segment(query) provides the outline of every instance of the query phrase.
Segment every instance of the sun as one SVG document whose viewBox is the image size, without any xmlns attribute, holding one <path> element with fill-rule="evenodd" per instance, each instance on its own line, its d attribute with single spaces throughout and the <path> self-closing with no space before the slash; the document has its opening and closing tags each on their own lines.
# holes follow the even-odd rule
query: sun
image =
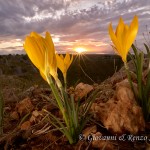
<svg viewBox="0 0 150 150">
<path fill-rule="evenodd" d="M 85 48 L 81 47 L 77 47 L 76 49 L 75 47 L 75 51 L 80 54 L 87 51 Z"/>
</svg>

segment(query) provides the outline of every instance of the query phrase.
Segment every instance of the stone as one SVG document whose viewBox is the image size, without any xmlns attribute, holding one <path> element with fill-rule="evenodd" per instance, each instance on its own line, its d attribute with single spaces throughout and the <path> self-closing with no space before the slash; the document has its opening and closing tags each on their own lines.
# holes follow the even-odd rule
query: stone
<svg viewBox="0 0 150 150">
<path fill-rule="evenodd" d="M 96 133 L 97 131 L 97 126 L 95 125 L 93 126 L 87 127 L 87 128 L 83 130 L 82 134 L 87 138 L 87 136 L 91 134 L 92 133 Z"/>
<path fill-rule="evenodd" d="M 119 71 L 114 73 L 113 75 L 110 79 L 112 84 L 116 84 L 116 83 L 120 82 L 126 78 L 127 78 L 127 74 L 124 65 Z M 128 62 L 128 66 L 130 71 L 130 76 L 131 74 L 132 81 L 135 81 L 137 76 L 136 76 L 135 72 L 136 74 L 136 69 L 134 64 L 132 60 Z M 145 58 L 143 65 L 143 66 L 144 71 L 147 67 L 147 63 L 148 64 L 147 60 Z"/>
<path fill-rule="evenodd" d="M 75 100 L 78 101 L 76 100 L 81 99 L 86 96 L 88 96 L 86 95 L 94 89 L 93 86 L 89 85 L 90 84 L 79 83 L 75 88 Z"/>
<path fill-rule="evenodd" d="M 16 108 L 15 108 L 20 115 L 21 116 L 22 116 L 32 111 L 34 107 L 31 102 L 31 99 L 30 98 L 26 98 L 24 99 L 17 104 L 16 103 Z"/>
<path fill-rule="evenodd" d="M 129 85 L 129 83 L 127 83 L 127 80 L 123 80 L 123 81 L 117 84 L 116 86 L 116 90 L 114 94 L 113 98 L 109 99 L 106 103 L 93 103 L 91 109 L 94 113 L 95 115 L 94 117 L 98 120 L 102 122 L 105 127 L 113 133 L 121 134 L 123 133 L 127 133 L 136 134 L 140 131 L 144 131 L 145 127 L 145 123 L 141 107 L 138 106 L 135 100 L 134 95 Z"/>
<path fill-rule="evenodd" d="M 20 128 L 22 129 L 20 130 L 28 130 L 31 126 L 31 125 L 30 121 L 25 121 L 25 122 L 21 124 Z"/>
<path fill-rule="evenodd" d="M 36 110 L 32 112 L 32 115 L 29 120 L 31 123 L 39 122 L 37 121 L 40 120 L 41 113 L 38 111 Z"/>
<path fill-rule="evenodd" d="M 19 116 L 18 112 L 14 111 L 10 114 L 11 119 L 14 120 L 19 120 Z"/>
<path fill-rule="evenodd" d="M 32 86 L 22 93 L 21 96 L 22 98 L 29 97 L 37 97 L 35 98 L 41 97 L 41 94 L 47 94 L 45 95 L 49 94 L 48 95 L 51 93 L 51 89 L 49 88 L 41 88 L 37 85 L 33 85 L 35 86 Z"/>
<path fill-rule="evenodd" d="M 58 138 L 59 137 L 55 134 L 53 133 L 55 132 L 49 132 L 45 134 L 44 137 L 46 141 L 55 142 Z"/>
<path fill-rule="evenodd" d="M 128 79 L 124 79 L 124 80 L 118 83 L 116 83 L 115 87 L 116 85 L 116 89 L 119 89 L 121 87 L 128 87 L 126 88 L 131 89 Z M 133 82 L 132 82 L 134 90 L 136 94 L 138 93 L 137 86 L 137 84 Z M 132 92 L 132 91 L 131 90 L 131 92 Z M 132 98 L 131 97 L 131 99 L 132 99 Z"/>
</svg>

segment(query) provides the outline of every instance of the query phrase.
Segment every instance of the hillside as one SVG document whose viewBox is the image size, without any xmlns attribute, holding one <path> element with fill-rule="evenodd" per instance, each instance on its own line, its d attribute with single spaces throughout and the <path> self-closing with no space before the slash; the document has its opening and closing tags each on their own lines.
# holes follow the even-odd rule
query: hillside
<svg viewBox="0 0 150 150">
<path fill-rule="evenodd" d="M 122 66 L 121 58 L 115 55 L 104 55 L 88 54 L 86 55 L 74 55 L 74 60 L 68 72 L 68 79 L 69 85 L 76 82 L 80 78 L 81 81 L 87 82 L 91 82 L 91 80 L 89 78 L 90 77 L 92 79 L 96 82 L 100 82 L 107 78 L 109 76 L 110 76 L 118 69 Z M 38 71 L 30 61 L 26 55 L 0 55 L 0 75 L 15 75 L 24 79 L 30 79 L 31 82 L 33 78 L 35 81 L 35 75 L 37 79 L 41 78 L 39 75 Z M 87 75 L 89 76 L 88 78 L 87 76 Z M 71 80 L 73 79 L 74 81 Z"/>
<path fill-rule="evenodd" d="M 38 70 L 36 68 L 30 61 L 27 56 L 28 55 L 1 55 L 0 58 L 0 84 L 3 92 L 4 98 L 6 101 L 19 100 L 19 95 L 23 95 L 21 93 L 25 91 L 29 88 L 33 86 L 46 87 L 48 87 L 48 84 L 43 80 L 39 74 Z M 122 65 L 121 59 L 117 56 L 113 55 L 96 55 L 92 54 L 94 55 L 74 55 L 74 60 L 71 66 L 68 71 L 68 85 L 70 86 L 74 86 L 80 82 L 88 83 L 91 84 L 95 83 L 99 83 L 111 76 L 115 71 L 119 69 Z M 59 71 L 59 75 L 62 79 L 62 76 L 60 72 Z"/>
</svg>

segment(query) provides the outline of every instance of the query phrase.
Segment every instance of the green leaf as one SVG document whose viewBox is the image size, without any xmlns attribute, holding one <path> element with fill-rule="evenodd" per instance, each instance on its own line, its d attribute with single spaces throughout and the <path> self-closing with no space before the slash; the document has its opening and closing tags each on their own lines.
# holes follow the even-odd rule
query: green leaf
<svg viewBox="0 0 150 150">
<path fill-rule="evenodd" d="M 134 64 L 136 68 L 137 71 L 137 64 L 135 60 L 135 59 L 129 51 L 129 55 Z"/>
<path fill-rule="evenodd" d="M 144 45 L 147 51 L 147 54 L 150 54 L 150 51 L 148 46 L 144 43 Z"/>
<path fill-rule="evenodd" d="M 145 90 L 143 91 L 145 91 L 144 95 L 148 98 L 150 89 L 150 72 L 149 70 L 147 77 L 145 88 Z"/>
<path fill-rule="evenodd" d="M 51 103 L 56 107 L 58 108 L 58 105 L 55 100 L 54 102 L 54 99 L 50 99 L 49 97 L 43 94 L 40 94 L 41 97 L 46 99 L 47 101 Z"/>
<path fill-rule="evenodd" d="M 93 92 L 88 98 L 85 103 L 84 111 L 83 115 L 86 115 L 91 107 L 91 106 L 95 100 L 97 95 L 99 94 L 99 89 L 98 89 L 94 91 Z"/>
<path fill-rule="evenodd" d="M 49 115 L 57 122 L 57 124 L 56 123 L 54 123 L 54 121 L 51 121 L 51 124 L 52 124 L 68 138 L 69 141 L 72 142 L 72 138 L 69 132 L 68 132 L 68 128 L 65 127 L 59 120 L 59 119 L 54 116 L 52 113 L 49 112 Z M 57 125 L 57 124 L 59 124 Z M 59 126 L 58 126 L 59 125 Z"/>
<path fill-rule="evenodd" d="M 92 114 L 89 114 L 83 117 L 81 117 L 80 122 L 80 126 L 79 131 L 81 132 L 86 124 L 90 119 L 92 116 Z"/>
<path fill-rule="evenodd" d="M 27 119 L 30 114 L 30 112 L 26 114 L 21 120 L 19 124 L 19 126 Z"/>
<path fill-rule="evenodd" d="M 72 111 L 73 117 L 72 115 L 73 119 L 73 123 L 76 129 L 78 126 L 78 113 L 75 108 L 75 104 L 74 97 L 75 96 L 71 95 L 71 101 L 72 107 Z"/>
</svg>

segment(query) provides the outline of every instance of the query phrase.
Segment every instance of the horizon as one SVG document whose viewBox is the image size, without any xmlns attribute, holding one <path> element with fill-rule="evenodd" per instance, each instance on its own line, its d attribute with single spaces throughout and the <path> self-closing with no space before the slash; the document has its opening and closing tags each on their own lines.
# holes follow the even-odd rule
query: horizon
<svg viewBox="0 0 150 150">
<path fill-rule="evenodd" d="M 84 53 L 80 54 L 76 52 L 72 52 L 68 54 L 73 55 L 77 55 L 81 56 L 88 55 L 109 55 L 120 56 L 118 54 L 114 53 Z M 22 54 L 16 53 L 17 54 L 11 53 L 9 54 L 0 54 L 0 56 L 4 56 L 11 55 L 15 56 L 16 55 L 26 55 L 29 56 L 25 53 L 20 53 Z M 60 54 L 64 55 L 67 53 L 63 52 L 65 53 L 57 53 Z"/>
<path fill-rule="evenodd" d="M 42 3 L 38 0 L 34 4 L 34 1 L 30 0 L 23 1 L 19 2 L 19 4 L 17 0 L 12 1 L 7 0 L 3 1 L 0 1 L 0 19 L 3 20 L 0 25 L 0 55 L 15 54 L 25 54 L 25 51 L 23 49 L 23 44 L 26 36 L 30 34 L 31 31 L 35 31 L 44 36 L 45 32 L 48 31 L 50 32 L 57 52 L 60 53 L 75 53 L 75 49 L 79 48 L 83 48 L 85 50 L 84 54 L 109 54 L 113 56 L 114 52 L 110 45 L 111 45 L 111 41 L 108 34 L 108 25 L 111 21 L 114 29 L 115 29 L 119 19 L 121 16 L 124 20 L 128 25 L 132 20 L 135 14 L 139 17 L 139 29 L 138 34 L 136 38 L 136 42 L 139 47 L 142 48 L 145 41 L 143 35 L 144 32 L 145 36 L 149 30 L 150 32 L 150 26 L 147 25 L 150 20 L 150 9 L 149 11 L 150 3 L 146 0 L 139 1 L 137 0 L 96 0 L 92 2 L 89 0 L 58 0 L 57 2 L 54 0 L 44 0 Z"/>
</svg>

